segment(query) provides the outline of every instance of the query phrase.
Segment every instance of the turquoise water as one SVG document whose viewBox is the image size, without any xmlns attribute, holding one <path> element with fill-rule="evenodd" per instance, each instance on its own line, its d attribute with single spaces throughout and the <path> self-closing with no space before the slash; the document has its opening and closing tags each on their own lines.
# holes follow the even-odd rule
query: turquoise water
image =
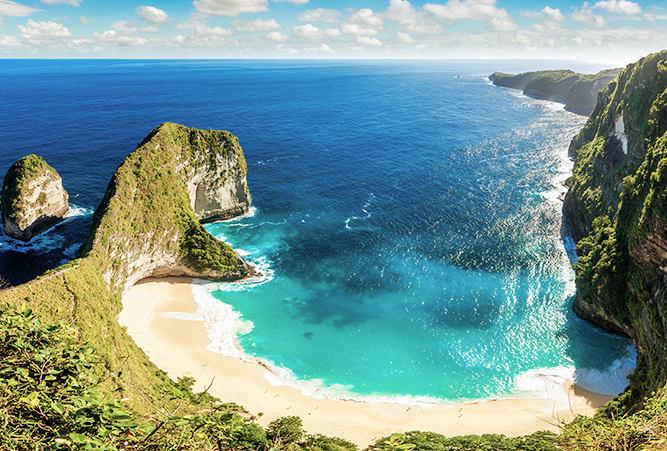
<svg viewBox="0 0 667 451">
<path fill-rule="evenodd" d="M 563 242 L 568 231 L 561 214 L 562 183 L 572 166 L 566 155 L 570 138 L 579 130 L 585 119 L 563 110 L 560 105 L 508 94 L 531 114 L 529 120 L 488 139 L 452 148 L 443 143 L 424 153 L 419 142 L 433 137 L 385 135 L 361 150 L 332 158 L 330 149 L 311 148 L 305 163 L 287 158 L 253 162 L 279 177 L 292 171 L 299 173 L 279 188 L 287 205 L 277 210 L 257 199 L 250 217 L 206 226 L 210 232 L 235 247 L 267 274 L 261 282 L 208 286 L 215 297 L 239 313 L 237 344 L 248 355 L 270 362 L 274 367 L 273 383 L 293 385 L 310 394 L 347 399 L 442 402 L 513 396 L 544 396 L 566 378 L 598 391 L 615 394 L 622 391 L 633 354 L 627 357 L 629 341 L 607 334 L 576 318 L 570 309 L 574 293 L 574 273 Z M 490 96 L 509 95 L 479 78 L 470 81 Z M 460 112 L 443 118 L 445 126 L 471 114 L 464 103 L 456 105 Z M 234 353 L 229 336 L 218 352 Z M 321 170 L 312 167 L 314 161 L 322 164 Z"/>
<path fill-rule="evenodd" d="M 24 246 L 0 235 L 0 275 L 16 285 L 72 259 L 87 236 L 95 210 L 115 169 L 150 130 L 167 120 L 195 127 L 228 130 L 238 136 L 248 163 L 248 182 L 254 205 L 252 216 L 206 226 L 215 235 L 230 243 L 266 274 L 260 280 L 239 284 L 209 284 L 193 288 L 206 311 L 213 348 L 222 353 L 263 359 L 273 366 L 272 383 L 290 384 L 316 396 L 376 400 L 445 402 L 506 396 L 543 396 L 568 378 L 597 391 L 619 393 L 633 358 L 627 340 L 611 336 L 580 320 L 571 312 L 574 274 L 563 244 L 567 237 L 558 196 L 573 164 L 567 158 L 567 146 L 586 119 L 565 111 L 560 104 L 528 98 L 515 91 L 492 86 L 486 77 L 494 71 L 514 72 L 559 67 L 585 68 L 562 62 L 453 61 L 4 61 L 0 67 L 2 87 L 0 174 L 21 156 L 36 152 L 60 173 L 78 215 Z"/>
</svg>

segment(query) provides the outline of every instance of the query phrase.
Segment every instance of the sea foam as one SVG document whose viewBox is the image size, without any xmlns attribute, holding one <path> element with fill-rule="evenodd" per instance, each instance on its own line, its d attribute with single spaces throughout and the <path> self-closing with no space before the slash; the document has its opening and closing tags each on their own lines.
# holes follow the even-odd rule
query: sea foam
<svg viewBox="0 0 667 451">
<path fill-rule="evenodd" d="M 628 378 L 633 372 L 636 367 L 637 354 L 634 345 L 629 345 L 623 358 L 615 360 L 606 371 L 600 371 L 595 369 L 577 368 L 573 366 L 564 366 L 553 368 L 541 368 L 527 371 L 515 377 L 516 394 L 523 397 L 547 398 L 556 400 L 558 408 L 567 407 L 569 400 L 568 396 L 563 387 L 563 382 L 570 381 L 583 388 L 599 394 L 615 396 L 621 393 L 628 384 Z"/>
</svg>

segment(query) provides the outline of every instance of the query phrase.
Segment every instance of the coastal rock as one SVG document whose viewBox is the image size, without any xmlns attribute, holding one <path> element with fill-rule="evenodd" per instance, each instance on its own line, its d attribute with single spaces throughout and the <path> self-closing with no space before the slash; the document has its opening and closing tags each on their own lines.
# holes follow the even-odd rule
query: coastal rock
<svg viewBox="0 0 667 451">
<path fill-rule="evenodd" d="M 638 351 L 637 370 L 618 405 L 625 409 L 642 404 L 644 397 L 663 388 L 667 380 L 667 287 L 667 50 L 646 57 L 626 68 L 598 94 L 598 101 L 589 119 L 570 147 L 570 154 L 577 157 L 563 208 L 564 213 L 572 224 L 580 256 L 577 266 L 577 295 L 573 307 L 578 315 L 610 331 L 631 337 Z"/>
<path fill-rule="evenodd" d="M 2 212 L 2 221 L 4 232 L 7 236 L 23 241 L 29 241 L 35 236 L 63 220 L 69 212 L 68 195 L 63 187 L 61 178 L 56 171 L 45 162 L 42 158 L 35 155 L 29 155 L 15 162 L 9 169 L 5 175 L 0 203 Z"/>
<path fill-rule="evenodd" d="M 247 185 L 246 172 L 246 164 L 236 138 L 230 135 L 228 144 L 226 140 L 221 143 L 228 149 L 226 153 L 215 153 L 211 158 L 208 164 L 203 165 L 189 166 L 187 186 L 191 204 L 200 222 L 209 222 L 230 219 L 244 214 L 248 212 L 251 201 Z M 198 153 L 195 157 L 201 161 L 207 157 L 202 153 Z"/>
<path fill-rule="evenodd" d="M 95 213 L 90 237 L 82 249 L 82 256 L 94 262 L 112 291 L 125 292 L 138 281 L 146 277 L 181 276 L 226 281 L 241 279 L 252 274 L 254 270 L 231 247 L 211 236 L 200 224 L 200 220 L 226 219 L 247 212 L 250 201 L 246 180 L 246 163 L 236 137 L 226 131 L 200 130 L 172 123 L 165 123 L 152 131 L 124 161 L 113 176 L 102 202 Z"/>
<path fill-rule="evenodd" d="M 569 70 L 561 70 L 528 72 L 516 75 L 496 72 L 488 78 L 496 85 L 522 90 L 524 94 L 549 100 L 564 102 L 566 110 L 585 115 L 590 115 L 597 101 L 597 94 L 607 83 L 615 78 L 620 73 L 621 69 L 608 69 L 593 75 L 579 74 Z"/>
</svg>

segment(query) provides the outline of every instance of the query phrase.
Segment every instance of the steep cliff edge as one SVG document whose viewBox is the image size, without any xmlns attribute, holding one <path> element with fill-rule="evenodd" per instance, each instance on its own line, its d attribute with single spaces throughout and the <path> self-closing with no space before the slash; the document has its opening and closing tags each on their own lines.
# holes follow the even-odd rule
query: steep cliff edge
<svg viewBox="0 0 667 451">
<path fill-rule="evenodd" d="M 56 171 L 41 158 L 35 155 L 29 155 L 18 160 L 9 168 L 4 178 L 2 194 L 0 200 L 3 230 L 6 235 L 19 240 L 28 241 L 40 233 L 63 220 L 69 212 L 68 195 L 63 187 L 61 178 Z"/>
<path fill-rule="evenodd" d="M 225 131 L 199 130 L 166 122 L 151 132 L 131 155 L 126 158 L 112 178 L 103 200 L 94 215 L 92 233 L 83 248 L 83 255 L 96 261 L 105 280 L 111 288 L 124 292 L 141 279 L 151 276 L 186 276 L 220 280 L 235 280 L 249 275 L 251 268 L 227 245 L 214 239 L 202 227 L 199 220 L 227 219 L 247 212 L 250 202 L 246 179 L 246 163 L 236 137 Z"/>
<path fill-rule="evenodd" d="M 595 74 L 581 74 L 568 70 L 559 70 L 528 72 L 516 75 L 495 72 L 489 78 L 495 85 L 522 90 L 524 94 L 550 100 L 564 102 L 567 110 L 586 115 L 591 114 L 597 101 L 597 94 L 605 85 L 619 74 L 622 69 L 608 69 Z"/>
<path fill-rule="evenodd" d="M 646 395 L 663 389 L 667 378 L 667 255 L 667 51 L 645 57 L 629 66 L 600 92 L 597 104 L 587 123 L 572 143 L 570 150 L 576 157 L 570 188 L 564 203 L 564 213 L 572 223 L 580 257 L 577 267 L 577 296 L 573 307 L 579 315 L 612 331 L 631 336 L 638 349 L 638 366 L 629 388 L 622 398 L 626 407 L 641 403 Z"/>
</svg>

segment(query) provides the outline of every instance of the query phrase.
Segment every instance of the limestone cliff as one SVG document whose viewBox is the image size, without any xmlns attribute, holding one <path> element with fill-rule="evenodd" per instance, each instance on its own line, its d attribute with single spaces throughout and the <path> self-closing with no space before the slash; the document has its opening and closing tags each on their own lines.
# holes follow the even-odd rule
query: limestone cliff
<svg viewBox="0 0 667 451">
<path fill-rule="evenodd" d="M 588 116 L 592 112 L 597 100 L 597 94 L 605 85 L 620 73 L 620 69 L 608 69 L 593 75 L 578 74 L 570 70 L 560 70 L 528 72 L 516 75 L 496 72 L 488 78 L 496 85 L 522 90 L 524 94 L 545 99 L 563 102 L 567 110 Z"/>
<path fill-rule="evenodd" d="M 2 221 L 4 232 L 7 236 L 24 241 L 28 241 L 38 234 L 51 227 L 64 219 L 69 212 L 68 195 L 63 187 L 61 178 L 56 171 L 45 162 L 42 158 L 35 155 L 30 155 L 20 159 L 11 166 L 5 175 L 0 203 L 2 207 Z"/>
<path fill-rule="evenodd" d="M 125 159 L 112 178 L 103 200 L 95 213 L 91 235 L 83 250 L 83 256 L 95 260 L 104 278 L 111 288 L 126 291 L 139 280 L 151 276 L 186 276 L 220 280 L 235 280 L 249 275 L 252 269 L 227 245 L 215 239 L 203 229 L 199 221 L 233 217 L 245 213 L 250 203 L 246 179 L 246 163 L 236 137 L 225 131 L 199 130 L 172 123 L 164 123 L 150 133 L 132 154 Z"/>
<path fill-rule="evenodd" d="M 637 370 L 623 398 L 625 406 L 636 405 L 652 392 L 663 389 L 667 380 L 667 248 L 667 51 L 645 57 L 624 69 L 617 79 L 611 82 L 599 93 L 597 105 L 583 129 L 573 141 L 570 150 L 576 159 L 569 191 L 564 202 L 564 212 L 572 223 L 580 256 L 576 275 L 577 293 L 574 308 L 578 314 L 612 331 L 631 336 L 639 351 Z"/>
</svg>

